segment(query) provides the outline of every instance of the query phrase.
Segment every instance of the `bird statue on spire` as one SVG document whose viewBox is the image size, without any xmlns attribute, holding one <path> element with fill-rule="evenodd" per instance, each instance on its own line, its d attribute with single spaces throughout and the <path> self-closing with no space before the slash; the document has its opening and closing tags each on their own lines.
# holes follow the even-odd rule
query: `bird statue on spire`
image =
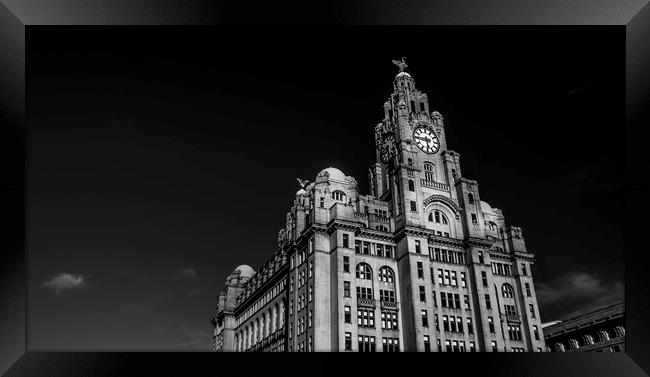
<svg viewBox="0 0 650 377">
<path fill-rule="evenodd" d="M 309 180 L 305 180 L 298 178 L 296 178 L 301 188 L 301 189 L 306 190 L 307 185 L 309 184 Z"/>
<path fill-rule="evenodd" d="M 405 68 L 409 67 L 405 61 L 405 57 L 402 57 L 401 60 L 392 60 L 392 63 L 396 65 L 400 70 L 400 72 L 403 72 Z"/>
</svg>

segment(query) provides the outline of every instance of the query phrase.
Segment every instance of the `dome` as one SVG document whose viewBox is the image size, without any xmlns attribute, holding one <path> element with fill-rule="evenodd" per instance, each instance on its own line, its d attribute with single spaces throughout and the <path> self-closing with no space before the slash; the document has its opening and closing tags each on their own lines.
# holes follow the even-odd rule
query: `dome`
<svg viewBox="0 0 650 377">
<path fill-rule="evenodd" d="M 307 195 L 307 192 L 303 189 L 302 188 L 300 189 L 296 192 L 296 196 L 302 196 Z"/>
<path fill-rule="evenodd" d="M 331 167 L 328 167 L 328 168 L 321 171 L 317 176 L 317 180 L 330 180 L 334 180 L 338 181 L 345 182 L 346 178 L 345 174 L 341 171 L 339 169 Z"/>
<path fill-rule="evenodd" d="M 396 76 L 396 78 L 406 77 L 411 78 L 411 75 L 409 73 L 402 71 L 403 72 L 399 72 Z"/>
<path fill-rule="evenodd" d="M 240 271 L 240 276 L 243 277 L 247 277 L 249 278 L 253 276 L 255 272 L 252 267 L 251 267 L 247 265 L 241 265 L 234 269 L 236 270 L 233 271 Z"/>
<path fill-rule="evenodd" d="M 480 203 L 481 209 L 483 213 L 492 215 L 496 215 L 496 214 L 493 209 L 488 203 L 484 201 L 480 201 Z"/>
</svg>

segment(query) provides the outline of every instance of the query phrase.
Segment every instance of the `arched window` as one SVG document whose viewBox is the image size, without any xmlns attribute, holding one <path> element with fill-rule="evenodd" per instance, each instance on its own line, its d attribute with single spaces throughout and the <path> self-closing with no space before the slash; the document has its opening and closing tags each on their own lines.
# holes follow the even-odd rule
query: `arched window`
<svg viewBox="0 0 650 377">
<path fill-rule="evenodd" d="M 432 163 L 428 162 L 424 162 L 425 180 L 430 181 L 435 181 L 435 167 Z"/>
<path fill-rule="evenodd" d="M 513 287 L 509 284 L 506 283 L 502 285 L 502 293 L 504 298 L 513 298 L 514 296 L 514 292 Z"/>
<path fill-rule="evenodd" d="M 368 264 L 364 263 L 359 263 L 356 268 L 356 277 L 360 279 L 372 279 L 372 270 L 370 266 Z"/>
<path fill-rule="evenodd" d="M 332 199 L 337 201 L 345 203 L 346 201 L 346 196 L 344 192 L 340 191 L 335 191 L 331 193 L 331 195 Z"/>
<path fill-rule="evenodd" d="M 497 232 L 497 227 L 496 223 L 492 222 L 491 220 L 488 224 L 490 230 L 496 232 Z"/>
<path fill-rule="evenodd" d="M 415 191 L 414 182 L 413 180 L 408 180 L 408 187 L 409 191 Z"/>
<path fill-rule="evenodd" d="M 431 222 L 441 223 L 445 225 L 448 225 L 448 220 L 444 213 L 438 210 L 434 210 L 429 214 L 428 219 Z"/>
<path fill-rule="evenodd" d="M 379 280 L 383 282 L 394 283 L 394 275 L 393 271 L 390 267 L 386 266 L 384 266 L 380 268 L 379 273 Z"/>
</svg>

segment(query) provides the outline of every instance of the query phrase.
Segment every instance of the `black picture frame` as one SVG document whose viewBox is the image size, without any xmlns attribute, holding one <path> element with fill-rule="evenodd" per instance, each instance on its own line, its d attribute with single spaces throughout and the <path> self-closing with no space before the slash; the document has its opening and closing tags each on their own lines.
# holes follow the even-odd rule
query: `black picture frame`
<svg viewBox="0 0 650 377">
<path fill-rule="evenodd" d="M 260 362 L 252 361 L 250 355 L 220 355 L 208 353 L 102 353 L 30 352 L 26 339 L 26 252 L 25 215 L 26 193 L 25 170 L 26 126 L 25 89 L 26 31 L 37 25 L 181 25 L 318 23 L 338 25 L 353 24 L 564 25 L 608 24 L 625 26 L 627 67 L 626 182 L 626 353 L 604 354 L 566 353 L 508 355 L 502 354 L 476 354 L 471 362 L 459 355 L 446 355 L 445 362 L 431 358 L 431 368 L 439 372 L 443 370 L 505 375 L 640 376 L 650 373 L 649 325 L 650 312 L 648 275 L 645 270 L 647 253 L 643 244 L 649 182 L 644 132 L 649 124 L 650 61 L 650 6 L 644 1 L 629 1 L 618 4 L 590 1 L 541 2 L 537 1 L 407 1 L 394 4 L 368 0 L 360 1 L 316 3 L 276 2 L 253 6 L 249 3 L 228 4 L 205 1 L 113 1 L 3 1 L 0 8 L 0 137 L 2 160 L 2 207 L 5 245 L 0 262 L 0 369 L 9 376 L 72 376 L 159 375 L 215 375 L 228 373 L 233 364 L 245 369 L 246 374 L 291 372 L 300 365 L 307 372 L 341 373 L 342 365 L 350 366 L 346 373 L 407 373 L 424 366 L 421 359 L 405 360 L 412 355 L 400 355 L 398 360 L 407 361 L 387 365 L 381 360 L 362 359 L 351 355 L 309 355 L 298 358 L 287 355 L 261 356 Z"/>
</svg>

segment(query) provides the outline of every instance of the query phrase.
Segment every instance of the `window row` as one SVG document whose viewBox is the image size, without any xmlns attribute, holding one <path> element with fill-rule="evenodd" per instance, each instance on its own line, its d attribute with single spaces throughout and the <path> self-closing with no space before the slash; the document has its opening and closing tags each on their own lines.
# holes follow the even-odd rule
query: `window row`
<svg viewBox="0 0 650 377">
<path fill-rule="evenodd" d="M 356 278 L 366 280 L 372 280 L 372 269 L 369 264 L 362 262 L 356 265 Z M 395 275 L 393 270 L 387 266 L 382 266 L 379 270 L 379 281 L 391 283 L 394 283 L 395 279 Z M 344 256 L 344 272 L 349 272 L 349 258 Z"/>
<path fill-rule="evenodd" d="M 451 286 L 458 287 L 458 280 L 456 271 L 448 270 L 438 269 L 438 284 L 444 286 Z M 460 275 L 461 287 L 466 289 L 467 285 L 467 280 L 465 272 L 461 272 Z"/>
<path fill-rule="evenodd" d="M 437 248 L 429 246 L 429 252 L 431 260 L 446 263 L 464 265 L 465 263 L 465 257 L 464 252 L 460 251 L 456 251 Z"/>
<path fill-rule="evenodd" d="M 267 311 L 263 313 L 254 320 L 253 320 L 242 329 L 235 334 L 235 351 L 241 352 L 249 349 L 270 335 L 284 327 L 284 305 L 281 303 L 276 303 Z"/>
<path fill-rule="evenodd" d="M 370 255 L 394 259 L 395 257 L 395 249 L 392 245 L 388 245 L 366 241 L 355 240 L 355 252 L 358 254 Z"/>
<path fill-rule="evenodd" d="M 361 327 L 366 327 L 375 328 L 375 311 L 371 309 L 357 309 L 357 325 Z M 381 328 L 392 330 L 398 329 L 398 317 L 396 312 L 381 311 Z M 351 306 L 344 306 L 344 323 L 352 324 L 351 311 Z"/>
<path fill-rule="evenodd" d="M 238 317 L 236 321 L 236 325 L 239 326 L 244 323 L 255 313 L 261 308 L 265 306 L 283 292 L 285 288 L 287 280 L 283 279 L 274 286 L 274 287 L 268 290 L 265 294 L 246 310 L 243 314 Z"/>
<path fill-rule="evenodd" d="M 476 352 L 476 347 L 473 341 L 469 342 L 469 351 L 466 350 L 466 345 L 465 341 L 451 340 L 445 340 L 445 352 Z M 431 348 L 430 339 L 428 335 L 424 335 L 423 338 L 424 352 L 431 352 Z M 441 340 L 437 339 L 437 347 L 439 353 L 443 351 L 441 343 Z"/>
<path fill-rule="evenodd" d="M 506 276 L 512 276 L 511 269 L 511 265 L 507 264 L 492 262 L 492 270 L 493 274 L 497 275 Z"/>
</svg>

